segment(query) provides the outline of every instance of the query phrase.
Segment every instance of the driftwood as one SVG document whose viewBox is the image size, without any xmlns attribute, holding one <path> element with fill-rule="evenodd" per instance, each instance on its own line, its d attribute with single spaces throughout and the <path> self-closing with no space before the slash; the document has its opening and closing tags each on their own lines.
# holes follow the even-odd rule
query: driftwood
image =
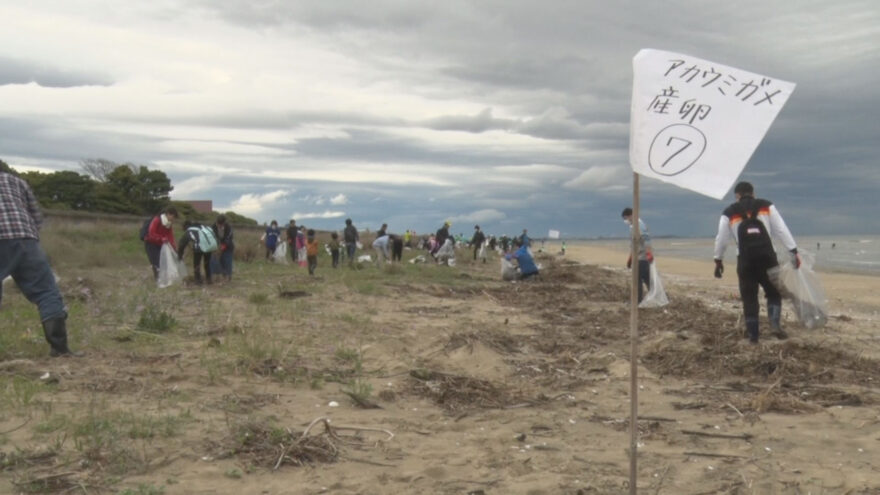
<svg viewBox="0 0 880 495">
<path fill-rule="evenodd" d="M 700 452 L 695 452 L 687 451 L 682 454 L 688 456 L 710 457 L 715 458 L 747 459 L 750 457 L 745 456 L 725 454 L 710 453 Z"/>
<path fill-rule="evenodd" d="M 735 439 L 743 440 L 748 441 L 752 439 L 753 435 L 747 433 L 743 434 L 727 434 L 706 432 L 690 430 L 684 430 L 684 429 L 680 431 L 685 434 L 690 435 L 708 437 L 716 438 Z"/>
</svg>

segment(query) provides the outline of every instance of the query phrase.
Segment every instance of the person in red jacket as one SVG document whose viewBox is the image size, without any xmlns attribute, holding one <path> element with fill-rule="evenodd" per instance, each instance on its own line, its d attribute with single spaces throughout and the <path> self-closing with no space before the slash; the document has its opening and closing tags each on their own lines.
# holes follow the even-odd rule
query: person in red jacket
<svg viewBox="0 0 880 495">
<path fill-rule="evenodd" d="M 152 267 L 154 278 L 158 279 L 160 254 L 162 245 L 169 242 L 172 248 L 176 253 L 177 249 L 173 231 L 173 222 L 177 219 L 178 215 L 176 208 L 169 206 L 164 209 L 162 213 L 154 218 L 150 224 L 147 234 L 144 239 L 148 259 Z"/>
</svg>

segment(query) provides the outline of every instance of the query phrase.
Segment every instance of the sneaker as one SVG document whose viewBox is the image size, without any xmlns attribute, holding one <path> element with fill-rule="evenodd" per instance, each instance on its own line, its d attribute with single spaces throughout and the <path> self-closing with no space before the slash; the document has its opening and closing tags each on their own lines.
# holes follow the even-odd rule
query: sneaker
<svg viewBox="0 0 880 495">
<path fill-rule="evenodd" d="M 778 339 L 780 340 L 784 340 L 788 338 L 788 334 L 786 332 L 779 328 L 772 330 L 772 335 Z"/>
<path fill-rule="evenodd" d="M 69 357 L 83 357 L 85 353 L 79 352 L 75 352 L 68 349 L 67 352 L 60 352 L 54 349 L 50 349 L 50 357 L 64 357 L 62 358 Z"/>
</svg>

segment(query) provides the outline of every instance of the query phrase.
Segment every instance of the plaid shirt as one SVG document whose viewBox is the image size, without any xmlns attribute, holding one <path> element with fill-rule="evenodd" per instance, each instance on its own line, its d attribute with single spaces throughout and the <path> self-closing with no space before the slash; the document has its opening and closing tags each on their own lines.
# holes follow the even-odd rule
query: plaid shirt
<svg viewBox="0 0 880 495">
<path fill-rule="evenodd" d="M 0 172 L 0 239 L 17 239 L 26 238 L 39 239 L 39 229 L 42 222 L 42 216 L 35 196 L 28 184 L 23 180 L 10 174 Z"/>
</svg>

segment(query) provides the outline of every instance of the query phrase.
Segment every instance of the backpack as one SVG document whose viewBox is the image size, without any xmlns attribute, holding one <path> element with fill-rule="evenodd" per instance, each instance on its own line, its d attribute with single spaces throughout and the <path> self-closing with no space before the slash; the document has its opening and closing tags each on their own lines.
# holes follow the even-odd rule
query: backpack
<svg viewBox="0 0 880 495">
<path fill-rule="evenodd" d="M 139 235 L 140 240 L 145 241 L 147 236 L 149 232 L 149 228 L 154 218 L 155 217 L 150 217 L 144 221 L 141 227 Z"/>
<path fill-rule="evenodd" d="M 761 205 L 755 205 L 750 209 L 746 209 L 742 214 L 742 220 L 738 227 L 738 231 L 739 251 L 740 255 L 748 259 L 758 258 L 768 256 L 775 256 L 772 241 L 763 222 L 757 217 Z"/>
<path fill-rule="evenodd" d="M 198 249 L 204 253 L 209 253 L 218 250 L 218 243 L 212 228 L 204 225 L 198 226 Z"/>
</svg>

